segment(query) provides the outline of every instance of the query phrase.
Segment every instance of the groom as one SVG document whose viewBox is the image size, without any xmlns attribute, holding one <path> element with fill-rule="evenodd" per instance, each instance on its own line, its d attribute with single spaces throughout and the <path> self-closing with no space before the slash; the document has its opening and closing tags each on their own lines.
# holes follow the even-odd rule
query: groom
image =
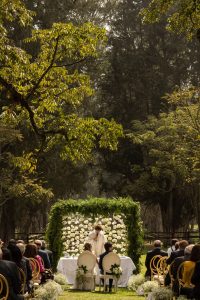
<svg viewBox="0 0 200 300">
<path fill-rule="evenodd" d="M 94 226 L 94 230 L 88 235 L 87 242 L 91 243 L 92 247 L 92 250 L 97 257 L 99 257 L 105 251 L 104 249 L 104 245 L 106 242 L 107 241 L 105 236 L 103 232 L 102 226 L 99 224 Z"/>
</svg>

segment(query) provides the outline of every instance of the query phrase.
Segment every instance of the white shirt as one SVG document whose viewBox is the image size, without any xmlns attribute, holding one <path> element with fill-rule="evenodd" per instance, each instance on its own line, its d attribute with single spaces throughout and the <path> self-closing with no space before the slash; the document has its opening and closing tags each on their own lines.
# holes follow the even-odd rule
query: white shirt
<svg viewBox="0 0 200 300">
<path fill-rule="evenodd" d="M 175 250 L 175 245 L 174 245 L 170 247 L 169 247 L 167 251 L 169 257 L 171 254 L 171 253 L 175 251 L 176 249 Z"/>
<path fill-rule="evenodd" d="M 99 256 L 104 252 L 105 252 L 104 245 L 105 244 L 107 240 L 104 234 L 104 232 L 100 231 L 97 236 L 97 232 L 95 230 L 90 233 L 89 234 L 86 242 L 89 242 L 92 246 L 92 250 L 94 254 L 98 257 Z"/>
</svg>

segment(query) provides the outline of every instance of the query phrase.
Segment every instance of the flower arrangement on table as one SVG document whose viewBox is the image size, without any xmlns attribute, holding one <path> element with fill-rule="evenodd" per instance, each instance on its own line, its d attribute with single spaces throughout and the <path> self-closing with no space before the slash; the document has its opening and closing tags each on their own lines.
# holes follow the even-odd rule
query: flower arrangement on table
<svg viewBox="0 0 200 300">
<path fill-rule="evenodd" d="M 111 270 L 112 275 L 116 277 L 117 279 L 118 280 L 122 274 L 122 267 L 121 269 L 120 265 L 116 264 L 112 264 L 114 265 L 111 265 L 110 272 Z"/>
</svg>

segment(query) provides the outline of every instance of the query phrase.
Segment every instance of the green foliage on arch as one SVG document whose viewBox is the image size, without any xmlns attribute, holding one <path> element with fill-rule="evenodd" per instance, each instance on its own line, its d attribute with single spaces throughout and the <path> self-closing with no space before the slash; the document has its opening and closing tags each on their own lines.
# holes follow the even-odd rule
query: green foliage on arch
<svg viewBox="0 0 200 300">
<path fill-rule="evenodd" d="M 85 200 L 62 200 L 58 202 L 53 206 L 51 210 L 49 223 L 47 231 L 47 238 L 49 242 L 50 249 L 53 251 L 54 259 L 54 263 L 53 267 L 55 270 L 59 259 L 62 255 L 64 248 L 62 236 L 63 221 L 63 217 L 68 216 L 71 214 L 78 213 L 86 217 L 93 217 L 99 215 L 107 217 L 116 214 L 122 215 L 125 226 L 126 224 L 127 234 L 127 255 L 132 258 L 139 272 L 140 266 L 139 259 L 140 257 L 143 239 L 142 225 L 140 217 L 140 206 L 138 202 L 134 202 L 131 198 L 117 198 L 113 199 L 99 198 L 90 198 Z"/>
</svg>

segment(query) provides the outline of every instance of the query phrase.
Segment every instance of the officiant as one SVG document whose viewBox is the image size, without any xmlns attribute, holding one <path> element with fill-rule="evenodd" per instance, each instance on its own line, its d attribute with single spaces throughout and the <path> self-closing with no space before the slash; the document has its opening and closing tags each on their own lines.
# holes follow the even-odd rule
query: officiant
<svg viewBox="0 0 200 300">
<path fill-rule="evenodd" d="M 92 252 L 98 257 L 103 253 L 105 252 L 104 245 L 107 241 L 107 240 L 104 234 L 102 226 L 99 224 L 94 226 L 94 230 L 88 234 L 87 242 L 91 243 L 92 247 Z"/>
</svg>

